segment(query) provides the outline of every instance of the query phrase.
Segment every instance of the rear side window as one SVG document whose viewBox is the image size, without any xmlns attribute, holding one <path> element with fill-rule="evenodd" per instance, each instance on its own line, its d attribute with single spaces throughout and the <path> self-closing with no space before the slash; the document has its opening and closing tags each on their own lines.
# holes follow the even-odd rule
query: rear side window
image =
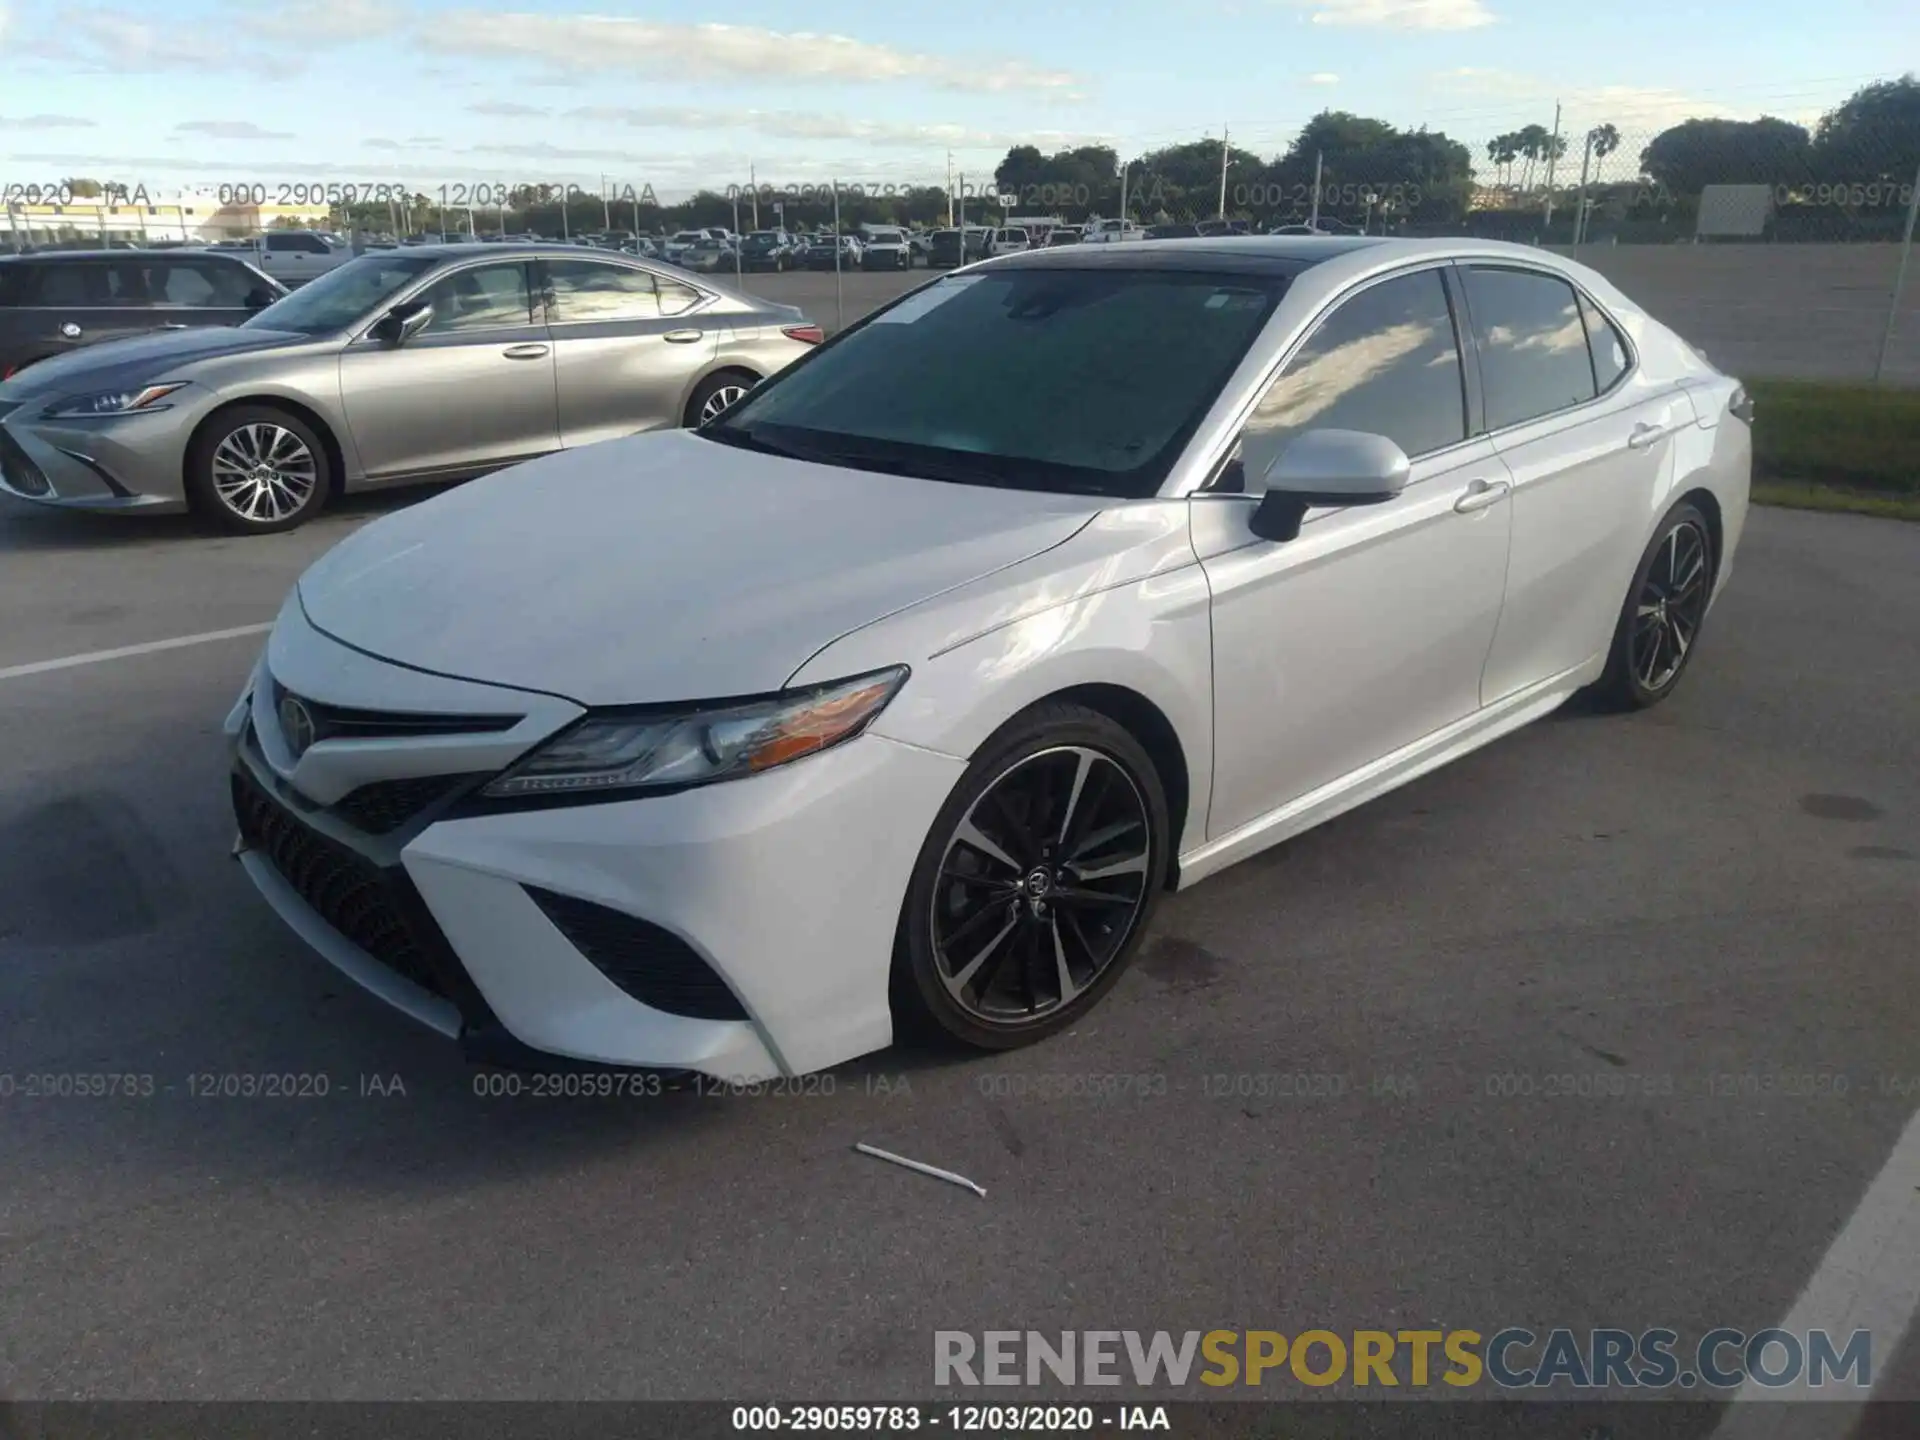
<svg viewBox="0 0 1920 1440">
<path fill-rule="evenodd" d="M 649 272 L 629 267 L 582 261 L 559 260 L 546 262 L 549 318 L 552 323 L 582 323 L 658 319 L 662 313 L 654 277 Z"/>
<path fill-rule="evenodd" d="M 0 308 L 17 307 L 24 303 L 23 298 L 28 287 L 32 267 L 16 264 L 0 265 Z"/>
<path fill-rule="evenodd" d="M 44 308 L 68 308 L 105 307 L 114 303 L 106 267 L 97 263 L 62 263 L 36 266 L 23 303 Z"/>
<path fill-rule="evenodd" d="M 317 237 L 301 233 L 269 233 L 266 237 L 266 248 L 269 252 L 284 253 L 308 253 L 325 254 L 330 253 L 326 244 Z"/>
<path fill-rule="evenodd" d="M 1630 351 L 1618 328 L 1582 294 L 1579 303 L 1586 330 L 1598 392 L 1604 394 L 1613 388 L 1625 375 L 1630 365 Z"/>
<path fill-rule="evenodd" d="M 1465 272 L 1465 284 L 1480 358 L 1488 428 L 1498 429 L 1548 415 L 1596 397 L 1595 371 L 1574 287 L 1561 279 L 1531 271 L 1470 266 Z"/>
<path fill-rule="evenodd" d="M 176 260 L 150 266 L 147 273 L 147 287 L 154 303 L 195 308 L 245 309 L 252 291 L 262 287 L 238 266 L 204 261 Z"/>
<path fill-rule="evenodd" d="M 1304 431 L 1324 428 L 1352 430 L 1387 436 L 1412 458 L 1464 441 L 1467 431 L 1463 369 L 1453 316 L 1440 272 L 1427 270 L 1372 284 L 1338 305 L 1317 327 L 1260 401 L 1242 434 L 1241 457 L 1248 479 L 1256 485 L 1293 437 Z"/>
</svg>

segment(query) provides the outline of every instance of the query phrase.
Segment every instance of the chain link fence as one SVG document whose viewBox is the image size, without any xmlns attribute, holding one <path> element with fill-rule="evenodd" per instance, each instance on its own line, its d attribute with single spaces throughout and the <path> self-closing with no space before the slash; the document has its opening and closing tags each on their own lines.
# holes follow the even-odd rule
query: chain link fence
<svg viewBox="0 0 1920 1440">
<path fill-rule="evenodd" d="M 700 228 L 813 232 L 880 223 L 924 229 L 1051 219 L 1067 225 L 1122 216 L 1160 234 L 1179 234 L 1206 220 L 1257 233 L 1292 226 L 1406 237 L 1469 236 L 1560 249 L 1599 269 L 1726 367 L 1755 375 L 1920 384 L 1920 280 L 1904 283 L 1920 192 L 1920 126 L 1837 125 L 1831 115 L 1814 133 L 1780 121 L 1694 120 L 1662 128 L 1527 126 L 1470 143 L 1435 132 L 1392 130 L 1368 143 L 1310 145 L 1312 126 L 1284 154 L 1266 157 L 1210 140 L 1169 146 L 1122 165 L 1096 149 L 959 164 L 933 155 L 886 178 L 719 179 L 694 194 L 654 186 L 644 175 L 428 182 L 364 176 L 333 165 L 291 179 L 224 168 L 196 182 L 0 175 L 0 249 L 226 244 L 277 229 L 329 229 L 364 247 L 438 239 L 547 238 L 613 245 Z"/>
</svg>

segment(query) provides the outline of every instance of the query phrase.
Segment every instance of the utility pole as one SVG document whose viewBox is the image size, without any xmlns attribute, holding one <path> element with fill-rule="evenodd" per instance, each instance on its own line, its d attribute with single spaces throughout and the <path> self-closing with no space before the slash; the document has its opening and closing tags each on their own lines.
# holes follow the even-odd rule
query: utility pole
<svg viewBox="0 0 1920 1440">
<path fill-rule="evenodd" d="M 1590 128 L 1585 138 L 1581 176 L 1579 186 L 1572 242 L 1577 247 L 1582 241 L 1587 219 L 1587 188 L 1589 171 L 1594 147 L 1594 133 Z"/>
<path fill-rule="evenodd" d="M 1230 149 L 1227 129 L 1223 126 L 1222 156 L 1219 195 L 1219 218 L 1225 220 L 1226 195 L 1228 164 Z"/>
<path fill-rule="evenodd" d="M 951 149 L 947 153 L 947 223 L 949 230 L 955 226 L 954 188 L 954 175 Z"/>
<path fill-rule="evenodd" d="M 836 177 L 833 181 L 833 215 L 835 259 L 836 315 L 836 331 L 844 329 L 844 302 L 842 272 L 842 258 L 844 254 L 844 242 L 841 232 L 839 186 Z"/>
<path fill-rule="evenodd" d="M 1128 214 L 1128 184 L 1131 166 L 1131 162 L 1125 162 L 1123 166 L 1120 191 L 1120 205 L 1121 235 L 1124 239 Z"/>
<path fill-rule="evenodd" d="M 1555 172 L 1558 152 L 1560 147 L 1561 105 L 1556 101 L 1554 125 L 1548 149 L 1548 165 L 1546 185 L 1546 196 L 1543 228 L 1550 228 L 1553 210 Z"/>
<path fill-rule="evenodd" d="M 604 174 L 600 177 L 603 205 L 603 232 L 612 230 L 611 220 L 609 188 L 607 178 Z"/>
<path fill-rule="evenodd" d="M 1316 150 L 1315 168 L 1310 213 L 1308 223 L 1311 228 L 1318 230 L 1320 203 L 1322 190 L 1323 152 Z"/>
<path fill-rule="evenodd" d="M 757 204 L 757 178 L 754 164 L 750 160 L 750 189 L 752 193 L 751 208 L 753 230 L 758 231 L 760 227 Z"/>
<path fill-rule="evenodd" d="M 1892 346 L 1901 300 L 1912 250 L 1917 218 L 1920 218 L 1920 170 L 1916 170 L 1915 183 L 1906 217 L 1901 255 L 1894 283 L 1885 330 L 1873 377 L 1875 386 L 1880 384 Z"/>
</svg>

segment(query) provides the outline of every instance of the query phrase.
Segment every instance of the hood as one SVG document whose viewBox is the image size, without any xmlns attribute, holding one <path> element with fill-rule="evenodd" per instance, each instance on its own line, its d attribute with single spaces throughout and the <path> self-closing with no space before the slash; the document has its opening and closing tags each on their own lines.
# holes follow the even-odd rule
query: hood
<svg viewBox="0 0 1920 1440">
<path fill-rule="evenodd" d="M 436 673 L 557 694 L 590 707 L 725 698 L 775 691 L 817 650 L 855 628 L 1059 545 L 1099 512 L 1098 500 L 917 480 L 806 463 L 735 449 L 680 430 L 597 444 L 496 473 L 369 524 L 321 559 L 298 582 L 302 605 L 314 626 L 367 653 Z"/>
<path fill-rule="evenodd" d="M 0 401 L 19 402 L 51 396 L 152 381 L 195 361 L 284 346 L 311 343 L 309 337 L 268 330 L 213 326 L 174 331 L 163 331 L 94 344 L 38 362 L 0 386 Z"/>
</svg>

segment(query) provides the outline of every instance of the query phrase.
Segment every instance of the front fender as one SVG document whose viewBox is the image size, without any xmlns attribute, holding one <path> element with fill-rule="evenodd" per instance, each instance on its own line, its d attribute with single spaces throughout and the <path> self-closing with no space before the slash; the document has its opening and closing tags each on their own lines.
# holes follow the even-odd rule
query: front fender
<svg viewBox="0 0 1920 1440">
<path fill-rule="evenodd" d="M 906 662 L 914 673 L 873 727 L 875 734 L 953 757 L 969 759 L 994 732 L 1020 711 L 1069 689 L 1095 685 L 1127 689 L 1153 705 L 1167 718 L 1185 754 L 1189 800 L 1179 853 L 1203 842 L 1211 791 L 1213 670 L 1209 587 L 1190 545 L 1185 502 L 1152 502 L 1106 512 L 1058 548 L 849 634 L 819 651 L 788 680 L 798 686 Z"/>
</svg>

